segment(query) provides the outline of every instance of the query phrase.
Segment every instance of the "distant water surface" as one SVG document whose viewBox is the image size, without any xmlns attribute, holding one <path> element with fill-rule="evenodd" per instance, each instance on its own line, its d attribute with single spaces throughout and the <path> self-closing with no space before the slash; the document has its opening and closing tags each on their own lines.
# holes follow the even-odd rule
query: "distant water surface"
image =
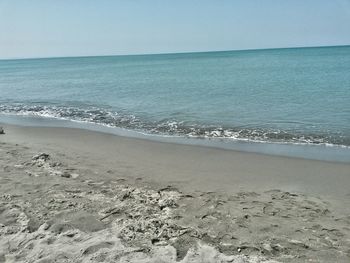
<svg viewBox="0 0 350 263">
<path fill-rule="evenodd" d="M 339 47 L 305 48 L 219 52 L 154 55 L 92 57 L 12 60 L 0 60 L 0 114 L 32 115 L 95 123 L 152 134 L 202 138 L 221 138 L 228 141 L 251 141 L 280 143 L 336 145 L 342 147 L 350 147 L 350 46 Z"/>
</svg>

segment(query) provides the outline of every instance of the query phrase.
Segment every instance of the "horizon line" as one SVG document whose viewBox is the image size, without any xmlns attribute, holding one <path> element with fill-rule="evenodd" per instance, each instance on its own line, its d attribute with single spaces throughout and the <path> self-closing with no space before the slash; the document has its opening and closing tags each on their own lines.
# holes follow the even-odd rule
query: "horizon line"
<svg viewBox="0 0 350 263">
<path fill-rule="evenodd" d="M 322 48 L 341 47 L 345 47 L 350 46 L 350 44 L 342 44 L 340 45 L 332 45 L 310 46 L 303 46 L 287 47 L 255 48 L 241 49 L 223 50 L 219 50 L 197 51 L 191 51 L 175 52 L 153 53 L 142 53 L 120 54 L 108 54 L 94 55 L 62 56 L 35 57 L 24 57 L 4 58 L 0 58 L 0 61 L 13 60 L 26 60 L 47 59 L 51 59 L 74 58 L 83 58 L 106 57 L 114 57 L 137 56 L 142 56 L 163 55 L 190 54 L 213 53 L 225 52 L 252 51 L 269 50 L 288 49 L 292 49 L 315 48 Z"/>
</svg>

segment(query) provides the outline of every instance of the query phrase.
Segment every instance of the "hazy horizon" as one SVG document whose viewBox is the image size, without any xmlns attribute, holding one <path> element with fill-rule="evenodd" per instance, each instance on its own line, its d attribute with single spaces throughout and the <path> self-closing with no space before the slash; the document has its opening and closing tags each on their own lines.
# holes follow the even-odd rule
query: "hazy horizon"
<svg viewBox="0 0 350 263">
<path fill-rule="evenodd" d="M 122 54 L 105 54 L 95 55 L 67 56 L 62 56 L 40 57 L 24 57 L 4 58 L 0 58 L 0 62 L 2 60 L 14 60 L 37 59 L 43 59 L 68 58 L 101 57 L 110 57 L 127 56 L 131 56 L 164 55 L 172 55 L 181 54 L 204 53 L 228 52 L 255 51 L 286 49 L 295 49 L 318 48 L 323 48 L 342 47 L 346 47 L 350 46 L 350 45 L 346 44 L 344 45 L 340 45 L 318 46 L 305 46 L 285 47 L 281 47 L 261 48 L 243 49 L 221 50 L 194 51 L 175 52 L 159 53 L 144 53 Z"/>
</svg>

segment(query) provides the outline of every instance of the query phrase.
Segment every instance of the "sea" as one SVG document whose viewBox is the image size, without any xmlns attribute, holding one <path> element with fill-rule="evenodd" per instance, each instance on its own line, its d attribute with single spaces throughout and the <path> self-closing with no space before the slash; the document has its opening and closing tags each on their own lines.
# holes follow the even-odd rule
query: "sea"
<svg viewBox="0 0 350 263">
<path fill-rule="evenodd" d="M 295 48 L 168 54 L 24 59 L 0 60 L 0 122 L 30 125 L 50 125 L 80 127 L 110 132 L 125 136 L 138 136 L 154 140 L 169 141 L 187 144 L 200 144 L 231 149 L 324 160 L 334 160 L 350 162 L 350 46 Z"/>
</svg>

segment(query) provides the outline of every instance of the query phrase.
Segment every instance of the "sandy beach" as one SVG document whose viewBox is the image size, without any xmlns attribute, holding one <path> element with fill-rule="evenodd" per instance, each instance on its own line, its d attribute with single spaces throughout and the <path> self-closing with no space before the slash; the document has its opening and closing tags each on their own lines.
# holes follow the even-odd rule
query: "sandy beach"
<svg viewBox="0 0 350 263">
<path fill-rule="evenodd" d="M 172 144 L 118 136 L 79 129 L 38 127 L 25 127 L 1 124 L 5 131 L 0 137 L 0 262 L 240 262 L 350 262 L 350 164 L 300 159 L 241 152 L 198 146 Z"/>
</svg>

